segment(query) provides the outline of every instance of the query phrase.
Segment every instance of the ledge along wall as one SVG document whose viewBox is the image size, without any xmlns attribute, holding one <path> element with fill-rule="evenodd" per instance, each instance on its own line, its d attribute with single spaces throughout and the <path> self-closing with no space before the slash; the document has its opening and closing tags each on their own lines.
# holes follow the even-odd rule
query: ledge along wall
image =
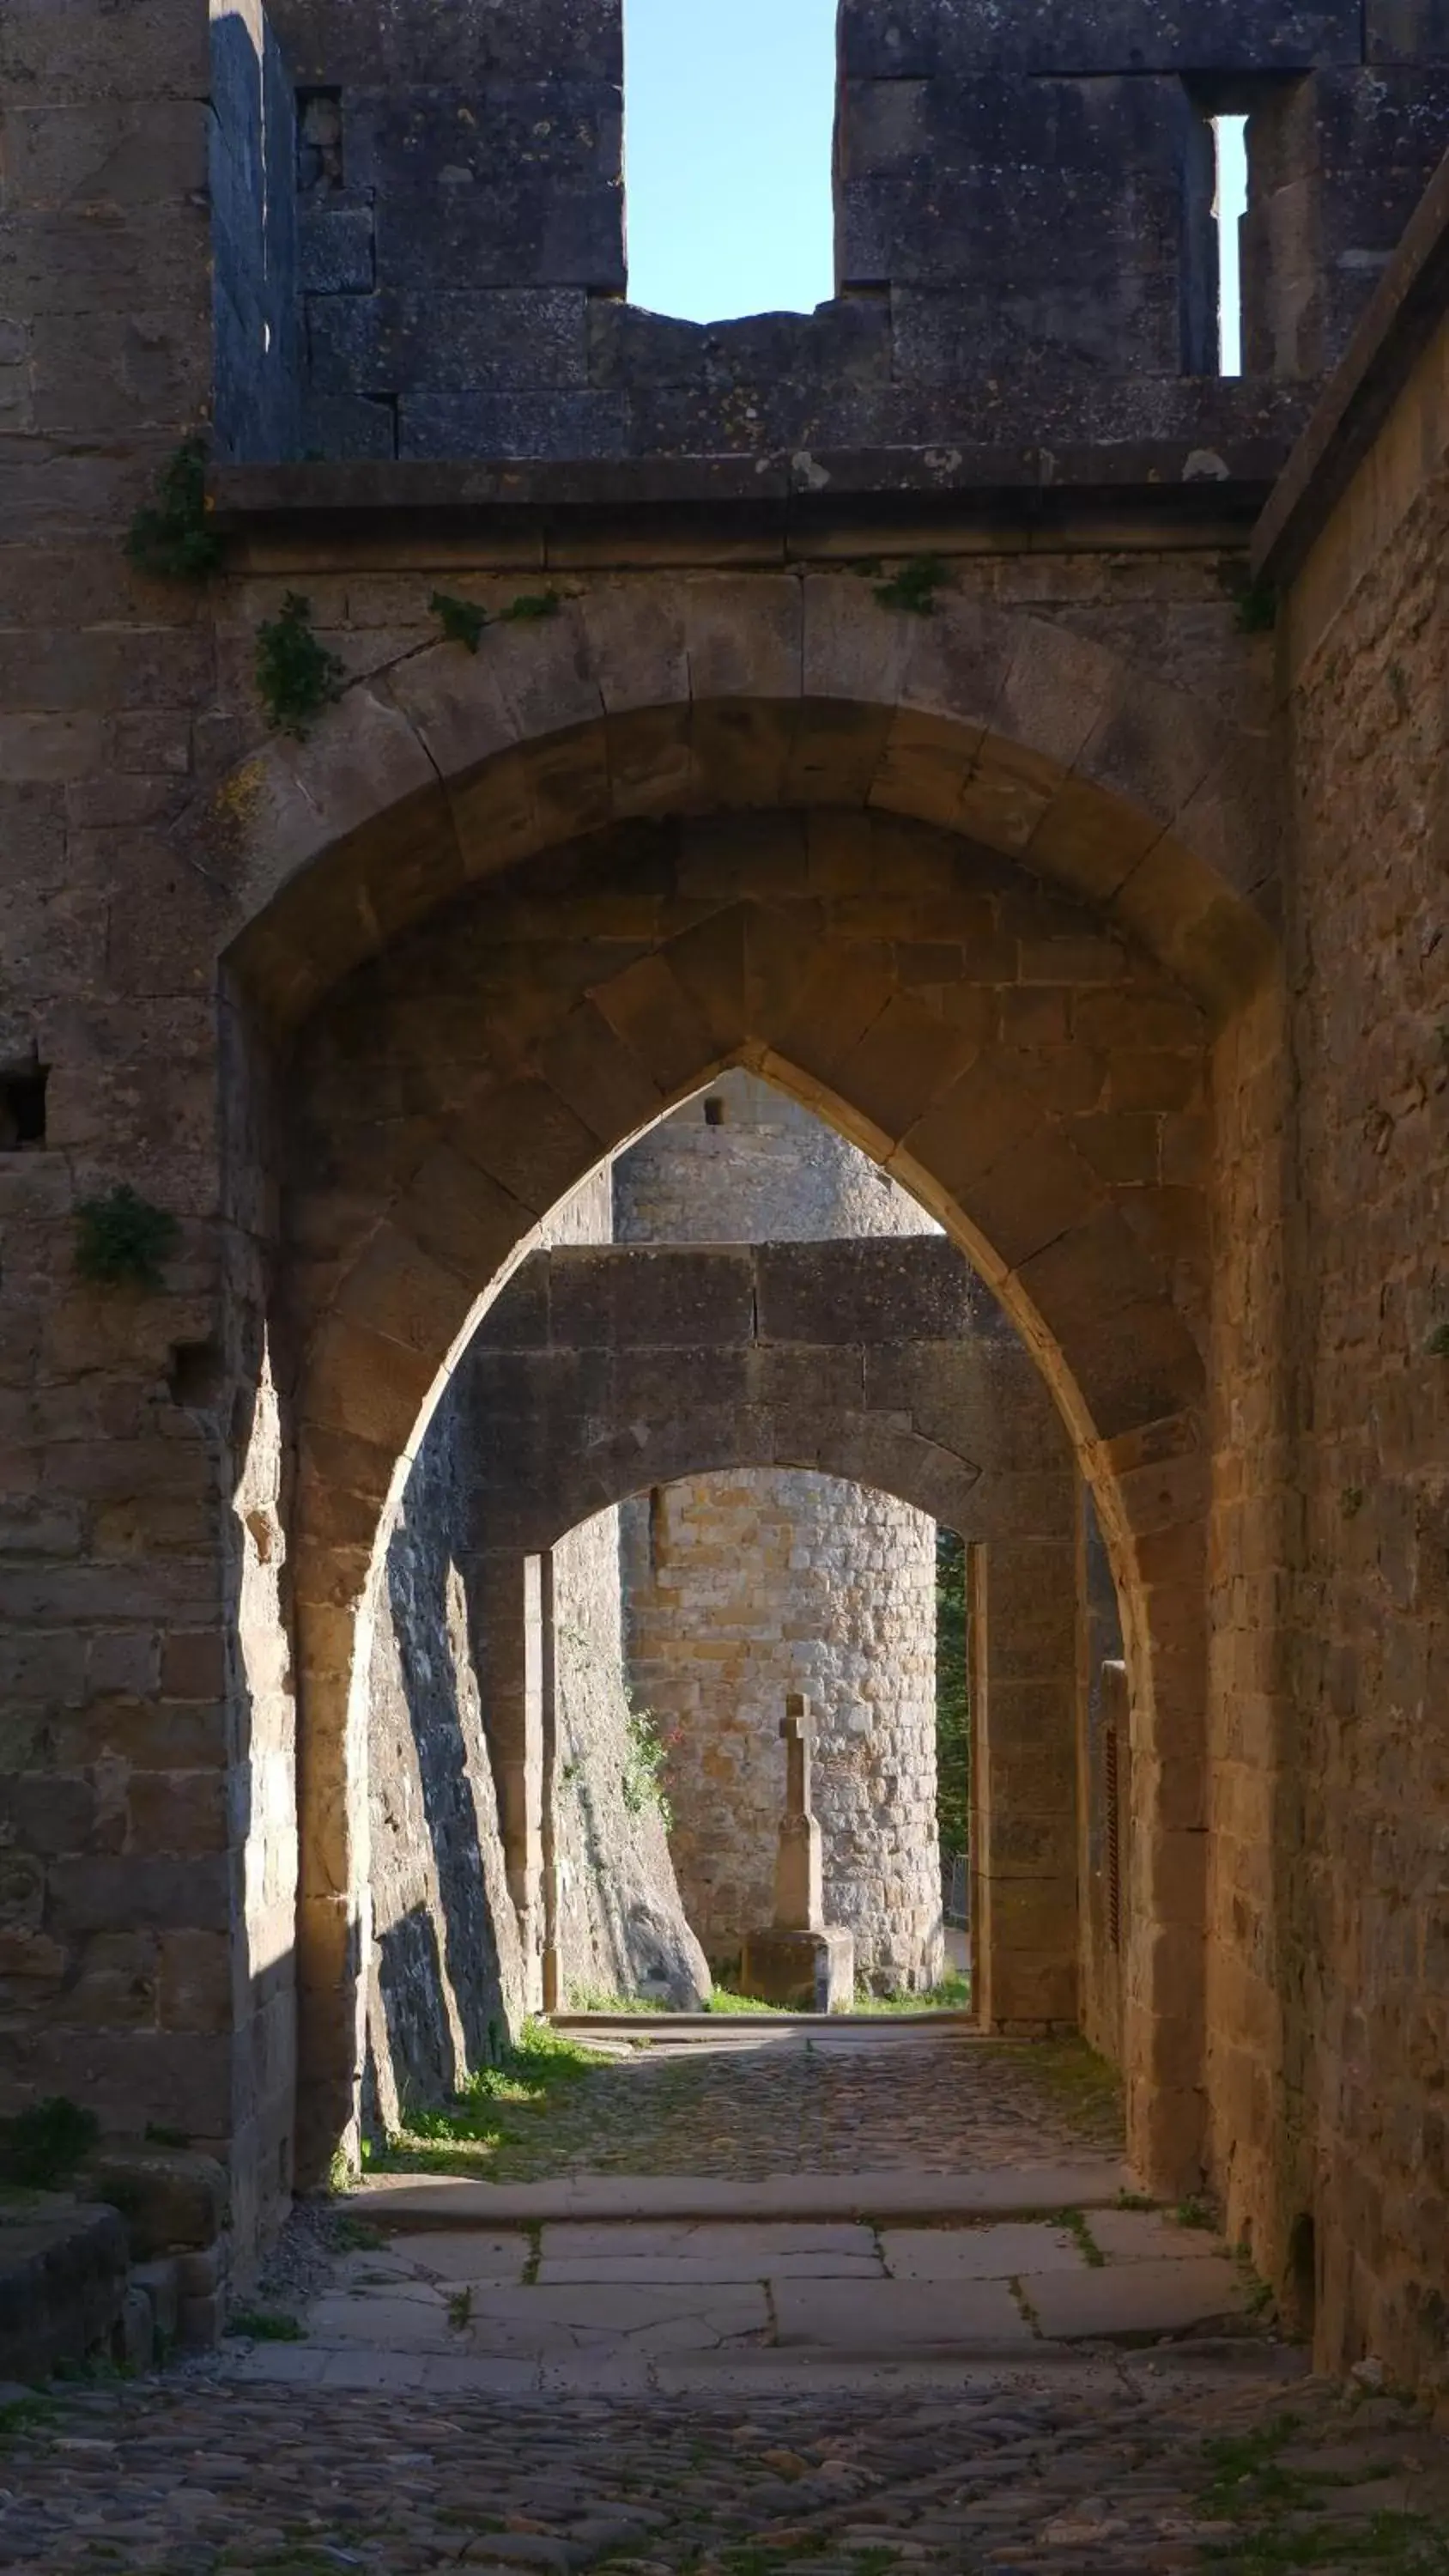
<svg viewBox="0 0 1449 2576">
<path fill-rule="evenodd" d="M 1446 29 L 1429 1 L 1120 9 L 848 8 L 846 69 L 897 160 L 881 259 L 842 259 L 842 297 L 819 321 L 641 336 L 675 353 L 641 386 L 594 383 L 588 343 L 633 335 L 617 272 L 553 255 L 595 221 L 539 176 L 523 231 L 449 233 L 438 163 L 420 238 L 582 301 L 582 334 L 422 328 L 459 428 L 413 431 L 392 365 L 322 393 L 286 332 L 288 209 L 257 177 L 267 81 L 325 92 L 350 86 L 465 90 L 571 70 L 618 90 L 617 12 L 580 5 L 299 13 L 216 12 L 234 79 L 212 69 L 201 0 L 11 0 L 0 21 L 5 156 L 0 769 L 8 905 L 0 961 L 0 1431 L 4 1444 L 0 2102 L 65 2091 L 119 2130 L 174 2127 L 227 2157 L 242 2258 L 354 2136 L 365 2062 L 371 1629 L 397 1500 L 480 1303 L 568 1190 L 730 1063 L 766 1071 L 906 1181 L 983 1271 L 1043 1368 L 1095 1499 L 1122 1614 L 1131 1757 L 1130 1945 L 1121 1974 L 1131 2150 L 1155 2186 L 1217 2190 L 1267 2277 L 1317 2311 L 1319 2360 L 1442 2373 L 1440 1780 L 1446 1701 L 1440 1571 L 1441 844 L 1443 599 L 1430 581 L 1444 486 L 1442 187 L 1414 211 L 1445 142 Z M 1178 83 L 1188 100 L 1254 109 L 1247 375 L 1226 385 L 1134 323 L 1101 367 L 1072 364 L 1043 268 L 1105 237 L 1056 188 L 1084 168 L 1128 232 L 1138 202 L 1189 315 L 1208 227 L 1106 118 L 1113 99 L 1160 134 Z M 998 169 L 990 278 L 973 284 L 1012 339 L 988 374 L 972 334 L 937 336 L 939 382 L 904 367 L 911 211 L 921 272 Z M 131 515 L 194 430 L 212 429 L 218 567 L 204 586 L 159 579 L 125 557 Z M 257 628 L 294 590 L 346 670 L 343 694 L 301 743 L 273 732 L 253 685 Z M 123 1184 L 178 1221 L 159 1285 L 103 1289 L 76 1271 L 77 1208 Z M 552 587 L 558 616 L 448 644 L 427 604 L 440 585 L 496 610 Z M 380 294 L 471 291 L 386 267 L 407 177 L 369 181 Z M 927 618 L 846 566 L 907 555 L 947 564 Z M 248 422 L 214 309 L 224 287 L 258 382 L 279 386 Z M 890 329 L 888 383 L 808 353 Z M 1036 129 L 948 158 L 989 96 Z M 1155 259 L 1112 256 L 1087 300 L 1143 294 Z M 845 186 L 880 175 L 845 101 Z M 1053 83 L 1091 150 L 1062 161 Z M 912 148 L 916 113 L 942 119 L 940 168 Z"/>
</svg>

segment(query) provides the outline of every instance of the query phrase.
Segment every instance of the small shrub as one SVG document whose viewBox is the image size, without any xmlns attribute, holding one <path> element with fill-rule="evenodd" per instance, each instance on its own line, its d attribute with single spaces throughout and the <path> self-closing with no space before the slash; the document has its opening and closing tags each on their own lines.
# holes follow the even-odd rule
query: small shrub
<svg viewBox="0 0 1449 2576">
<path fill-rule="evenodd" d="M 276 619 L 264 622 L 258 630 L 255 671 L 257 689 L 273 729 L 298 740 L 305 739 L 323 710 L 340 697 L 346 672 L 341 660 L 320 642 L 312 629 L 310 600 L 288 591 Z"/>
<path fill-rule="evenodd" d="M 162 1264 L 174 1249 L 181 1233 L 176 1217 L 142 1199 L 129 1185 L 123 1183 L 105 1196 L 83 1202 L 76 1211 L 76 1265 L 79 1275 L 89 1283 L 105 1286 L 128 1285 L 154 1290 L 163 1286 Z"/>
<path fill-rule="evenodd" d="M 1221 585 L 1234 604 L 1235 623 L 1239 632 L 1250 635 L 1274 631 L 1277 622 L 1278 596 L 1272 584 L 1252 577 L 1245 564 L 1240 560 L 1223 565 L 1220 572 Z"/>
<path fill-rule="evenodd" d="M 80 2163 L 99 2138 L 99 2123 L 94 2113 L 59 2095 L 34 2103 L 0 2128 L 0 2170 L 7 2180 L 32 2189 L 55 2188 L 69 2181 Z"/>
<path fill-rule="evenodd" d="M 1175 2212 L 1176 2223 L 1183 2229 L 1215 2232 L 1217 2223 L 1213 2211 L 1204 2199 L 1195 2194 L 1190 2194 L 1179 2203 Z"/>
<path fill-rule="evenodd" d="M 503 623 L 533 623 L 551 619 L 559 614 L 562 603 L 557 593 L 550 591 L 542 594 L 520 595 L 501 613 Z"/>
<path fill-rule="evenodd" d="M 434 591 L 429 602 L 430 611 L 440 620 L 446 640 L 462 643 L 470 654 L 477 655 L 482 636 L 489 622 L 487 611 L 480 604 L 447 594 Z"/>
<path fill-rule="evenodd" d="M 296 2342 L 305 2339 L 305 2329 L 296 2318 L 281 2311 L 257 2308 L 244 2308 L 235 2311 L 229 2319 L 226 2330 L 229 2336 L 268 2342 Z"/>
<path fill-rule="evenodd" d="M 654 1809 L 668 1829 L 672 1823 L 672 1810 L 662 1785 L 669 1754 L 658 1733 L 657 1723 L 651 1711 L 631 1707 L 627 1716 L 625 1758 L 621 1782 L 624 1805 L 636 1817 Z"/>
<path fill-rule="evenodd" d="M 180 445 L 158 477 L 156 500 L 135 512 L 125 543 L 126 558 L 139 570 L 154 577 L 189 582 L 203 582 L 220 562 L 223 545 L 209 521 L 205 484 L 206 446 L 200 435 L 193 435 Z"/>
<path fill-rule="evenodd" d="M 949 570 L 943 560 L 934 556 L 914 557 L 904 563 L 893 577 L 875 586 L 874 597 L 883 608 L 923 617 L 935 616 L 938 608 L 937 593 L 949 582 Z"/>
</svg>

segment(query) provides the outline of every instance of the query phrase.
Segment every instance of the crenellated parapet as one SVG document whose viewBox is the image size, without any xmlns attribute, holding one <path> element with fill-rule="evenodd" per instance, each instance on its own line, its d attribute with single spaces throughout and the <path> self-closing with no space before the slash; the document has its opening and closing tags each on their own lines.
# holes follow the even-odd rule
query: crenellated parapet
<svg viewBox="0 0 1449 2576">
<path fill-rule="evenodd" d="M 1449 23 L 1430 1 L 1117 0 L 1101 9 L 1046 0 L 1007 10 L 993 0 L 842 0 L 835 165 L 837 296 L 815 312 L 695 326 L 628 303 L 623 0 L 274 1 L 262 54 L 285 61 L 260 148 L 223 154 L 216 200 L 224 437 L 234 457 L 589 460 L 931 446 L 1205 441 L 1217 450 L 1292 437 L 1314 386 L 1338 358 L 1449 137 Z M 1216 117 L 1248 118 L 1249 208 L 1242 227 L 1245 377 L 1220 376 Z M 267 371 L 294 348 L 297 400 L 258 405 L 244 350 L 268 317 Z M 237 201 L 238 168 L 268 179 L 264 215 Z M 237 114 L 236 82 L 217 84 L 222 127 Z M 289 204 L 278 199 L 282 147 L 294 163 Z"/>
</svg>

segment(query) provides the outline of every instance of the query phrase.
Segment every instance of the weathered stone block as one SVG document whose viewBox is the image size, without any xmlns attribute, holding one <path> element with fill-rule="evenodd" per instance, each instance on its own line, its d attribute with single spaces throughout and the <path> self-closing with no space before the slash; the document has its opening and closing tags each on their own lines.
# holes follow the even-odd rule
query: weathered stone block
<svg viewBox="0 0 1449 2576">
<path fill-rule="evenodd" d="M 83 2186 L 91 2198 L 105 2201 L 122 2214 L 131 2260 L 145 2264 L 184 2251 L 209 2249 L 222 2234 L 228 2220 L 228 2185 L 223 2167 L 207 2156 L 183 2150 L 144 2146 L 105 2145 L 87 2160 Z"/>
<path fill-rule="evenodd" d="M 742 1990 L 778 2007 L 796 2011 L 827 2013 L 849 2011 L 855 1998 L 855 1943 L 849 1930 L 829 1928 L 816 1931 L 769 1931 L 748 1936 L 739 1966 Z"/>
</svg>

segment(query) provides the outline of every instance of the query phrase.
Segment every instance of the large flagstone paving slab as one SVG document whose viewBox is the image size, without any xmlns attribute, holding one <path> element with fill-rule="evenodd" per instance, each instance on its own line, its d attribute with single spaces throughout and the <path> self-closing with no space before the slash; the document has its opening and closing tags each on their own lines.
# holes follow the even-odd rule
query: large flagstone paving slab
<svg viewBox="0 0 1449 2576">
<path fill-rule="evenodd" d="M 858 2352 L 887 2352 L 893 2348 L 919 2349 L 945 2345 L 1028 2349 L 1036 2338 L 1005 2281 L 890 2281 L 868 2284 L 788 2281 L 772 2285 L 777 2343 L 781 2348 L 806 2345 L 843 2348 Z"/>
<path fill-rule="evenodd" d="M 1224 2319 L 1239 2321 L 1248 2313 L 1251 2284 L 1226 2255 L 1204 2255 L 1190 2260 L 1140 2261 L 1079 2272 L 1021 2276 L 1022 2293 L 1036 2315 L 1043 2337 L 1059 2339 L 1176 2333 Z"/>
<path fill-rule="evenodd" d="M 892 2278 L 902 2280 L 980 2281 L 1003 2280 L 1028 2272 L 1073 2271 L 1084 2268 L 1083 2252 L 1071 2233 L 1045 2225 L 1020 2223 L 967 2229 L 885 2230 L 880 2240 L 886 2268 Z"/>
</svg>

